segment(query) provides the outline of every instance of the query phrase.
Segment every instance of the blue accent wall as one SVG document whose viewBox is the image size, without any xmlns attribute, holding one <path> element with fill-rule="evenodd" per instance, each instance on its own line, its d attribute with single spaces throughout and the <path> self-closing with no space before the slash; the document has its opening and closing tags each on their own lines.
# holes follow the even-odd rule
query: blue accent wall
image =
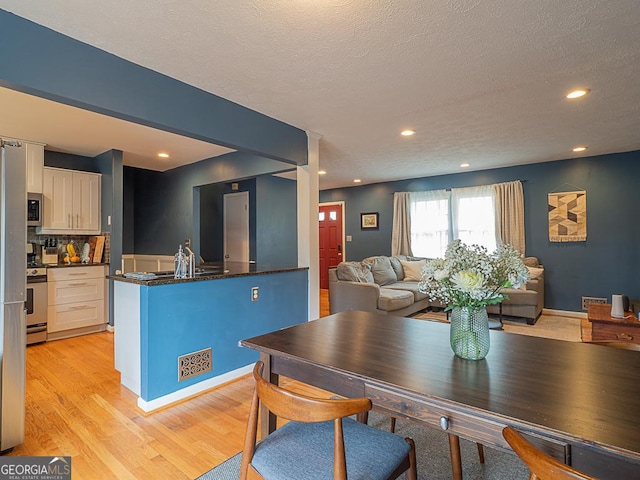
<svg viewBox="0 0 640 480">
<path fill-rule="evenodd" d="M 256 221 L 257 262 L 274 265 L 297 265 L 297 182 L 287 179 L 270 176 L 262 176 L 257 178 L 256 193 L 257 216 Z"/>
<path fill-rule="evenodd" d="M 612 294 L 621 293 L 640 300 L 640 281 L 638 275 L 640 264 L 640 188 L 637 183 L 640 176 L 640 151 L 630 152 L 558 161 L 514 167 L 423 178 L 330 190 L 320 191 L 320 202 L 345 201 L 345 235 L 352 235 L 353 241 L 346 244 L 345 260 L 358 260 L 373 255 L 390 255 L 394 192 L 431 190 L 482 185 L 517 180 L 524 180 L 526 255 L 538 257 L 545 268 L 545 308 L 572 311 L 581 311 L 581 296 L 605 297 L 610 300 Z M 587 192 L 587 242 L 554 243 L 548 240 L 547 194 L 552 192 L 582 190 Z M 360 212 L 380 212 L 380 230 L 360 230 Z"/>
<path fill-rule="evenodd" d="M 308 270 L 287 272 L 148 287 L 140 286 L 141 311 L 141 398 L 150 401 L 202 381 L 250 364 L 258 360 L 258 352 L 238 346 L 238 341 L 307 321 L 307 303 Z M 177 381 L 177 360 L 179 356 L 204 349 L 212 346 L 213 356 L 213 371 L 181 382 Z M 260 299 L 256 302 L 251 301 L 251 287 L 259 287 Z"/>
<path fill-rule="evenodd" d="M 202 189 L 211 184 L 247 181 L 254 178 L 270 177 L 270 173 L 278 173 L 291 169 L 291 165 L 256 156 L 235 152 L 164 172 L 157 172 L 139 169 L 128 169 L 126 173 L 134 177 L 133 183 L 126 181 L 127 186 L 133 185 L 135 214 L 134 254 L 174 254 L 186 238 L 201 240 L 201 218 L 209 213 L 202 203 Z M 297 245 L 297 234 L 292 240 L 289 235 L 291 229 L 282 230 L 282 234 L 258 238 L 259 229 L 257 224 L 252 235 L 255 240 L 255 253 L 252 246 L 253 259 L 259 257 L 262 250 L 276 250 L 280 248 L 289 248 L 292 241 Z M 260 196 L 273 199 L 284 194 L 287 202 L 293 202 L 293 206 L 289 205 L 283 215 L 289 215 L 296 202 L 295 193 L 291 196 L 291 181 L 288 189 L 283 189 L 280 182 L 272 183 L 278 191 L 269 192 L 272 181 L 263 180 Z M 273 208 L 267 203 L 250 199 L 255 213 L 255 220 L 250 219 L 250 225 Z M 279 247 L 269 242 L 276 242 L 284 246 Z M 199 254 L 199 245 L 194 251 Z M 297 263 L 297 252 L 295 258 Z"/>
</svg>

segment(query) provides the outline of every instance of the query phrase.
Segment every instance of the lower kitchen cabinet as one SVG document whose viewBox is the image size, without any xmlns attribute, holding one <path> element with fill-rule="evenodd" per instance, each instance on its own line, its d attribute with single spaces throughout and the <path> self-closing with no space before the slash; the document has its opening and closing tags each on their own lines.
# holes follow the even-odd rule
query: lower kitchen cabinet
<svg viewBox="0 0 640 480">
<path fill-rule="evenodd" d="M 49 340 L 63 338 L 105 330 L 107 321 L 106 308 L 108 283 L 105 277 L 107 273 L 105 265 L 98 266 L 74 266 L 55 268 L 49 268 L 47 272 L 48 288 L 48 324 L 47 331 Z"/>
</svg>

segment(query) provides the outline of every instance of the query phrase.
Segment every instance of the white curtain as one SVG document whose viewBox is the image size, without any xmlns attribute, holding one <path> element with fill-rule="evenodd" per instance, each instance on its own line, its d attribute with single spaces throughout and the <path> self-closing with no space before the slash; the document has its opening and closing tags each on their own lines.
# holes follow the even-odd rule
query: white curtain
<svg viewBox="0 0 640 480">
<path fill-rule="evenodd" d="M 452 227 L 454 239 L 459 239 L 464 243 L 469 245 L 476 244 L 486 247 L 489 252 L 493 252 L 497 246 L 495 215 L 495 193 L 492 185 L 485 185 L 476 187 L 456 188 L 451 190 L 451 208 L 453 220 Z"/>
<path fill-rule="evenodd" d="M 409 192 L 398 192 L 394 194 L 394 204 L 392 234 L 392 242 L 391 251 L 393 256 L 398 255 L 403 255 L 412 256 L 410 235 L 411 233 L 411 221 L 409 203 Z"/>
<path fill-rule="evenodd" d="M 499 242 L 502 243 L 510 244 L 520 252 L 524 257 L 525 251 L 524 201 L 522 181 L 513 181 L 493 185 L 496 201 L 496 230 Z"/>
</svg>

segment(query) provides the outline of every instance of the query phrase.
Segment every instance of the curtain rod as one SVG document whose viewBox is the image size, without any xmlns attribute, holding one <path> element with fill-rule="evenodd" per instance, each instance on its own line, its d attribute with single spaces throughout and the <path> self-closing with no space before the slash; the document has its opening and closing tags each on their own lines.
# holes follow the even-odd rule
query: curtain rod
<svg viewBox="0 0 640 480">
<path fill-rule="evenodd" d="M 468 187 L 454 187 L 457 188 L 471 188 L 479 186 L 485 186 L 483 185 L 476 185 L 478 186 Z M 515 181 L 519 181 L 522 183 L 527 183 L 527 180 L 512 180 Z M 502 183 L 510 183 L 508 182 L 499 182 L 495 184 L 488 184 L 491 185 L 496 185 Z M 452 189 L 453 188 L 447 188 L 443 190 L 450 192 Z M 403 193 L 401 192 L 391 192 L 391 195 L 394 195 L 396 193 Z M 413 191 L 411 192 L 405 192 L 408 193 L 413 193 L 417 191 Z M 435 190 L 442 190 L 440 189 L 432 189 Z M 425 190 L 428 191 L 432 191 L 430 190 Z"/>
</svg>

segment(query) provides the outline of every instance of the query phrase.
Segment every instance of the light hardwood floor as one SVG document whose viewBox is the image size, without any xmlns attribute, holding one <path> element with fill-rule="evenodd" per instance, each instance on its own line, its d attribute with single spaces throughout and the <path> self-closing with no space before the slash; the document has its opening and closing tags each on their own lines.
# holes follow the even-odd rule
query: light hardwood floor
<svg viewBox="0 0 640 480">
<path fill-rule="evenodd" d="M 136 396 L 120 384 L 119 374 L 113 367 L 113 334 L 105 332 L 27 347 L 26 441 L 8 455 L 33 456 L 46 455 L 72 456 L 72 479 L 176 479 L 193 479 L 240 451 L 242 446 L 253 385 L 248 376 L 224 385 L 181 403 L 147 415 L 136 408 Z M 298 391 L 321 395 L 328 394 L 291 381 L 288 386 Z M 328 315 L 328 293 L 321 292 L 321 316 Z"/>
</svg>

